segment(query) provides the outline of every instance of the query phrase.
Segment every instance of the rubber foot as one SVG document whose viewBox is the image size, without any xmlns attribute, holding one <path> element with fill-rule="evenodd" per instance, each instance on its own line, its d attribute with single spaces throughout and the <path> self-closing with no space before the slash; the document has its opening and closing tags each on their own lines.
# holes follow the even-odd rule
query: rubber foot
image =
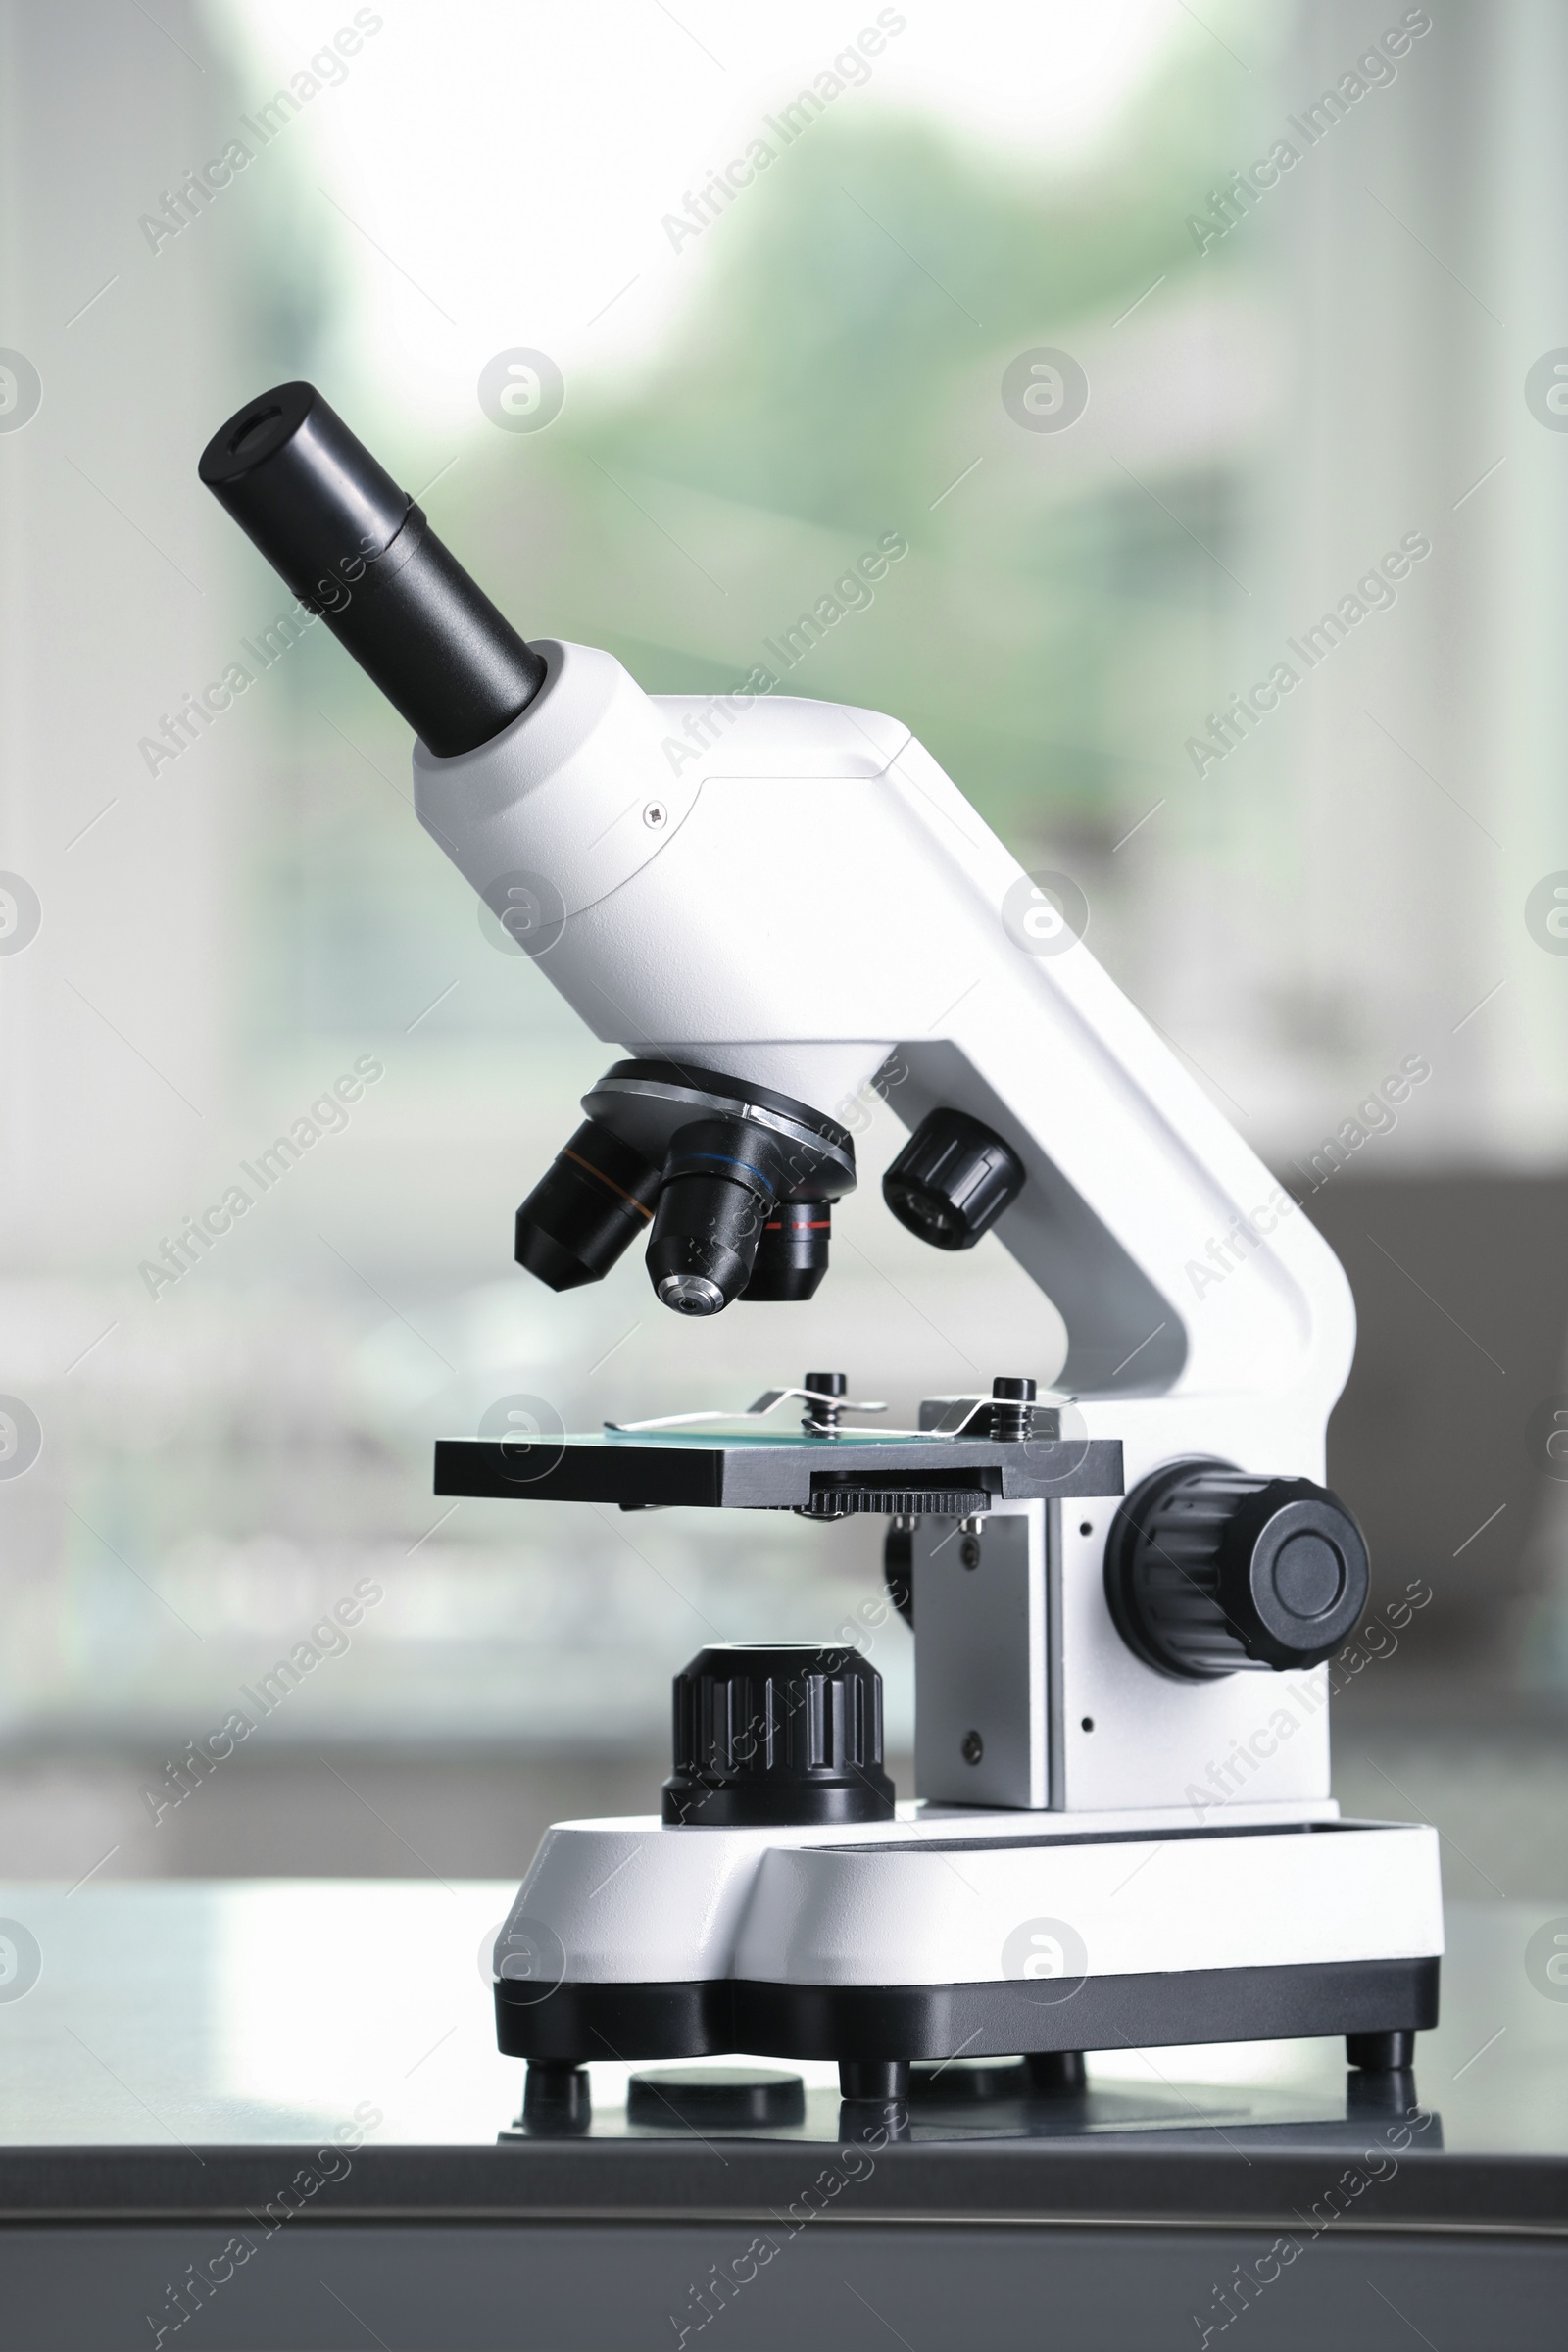
<svg viewBox="0 0 1568 2352">
<path fill-rule="evenodd" d="M 906 2103 L 910 2094 L 910 2067 L 907 2061 L 841 2061 L 839 2068 L 841 2099 L 855 2102 L 868 2101 L 880 2104 Z"/>
<path fill-rule="evenodd" d="M 588 2132 L 592 2118 L 589 2075 L 581 2066 L 533 2061 L 528 2064 L 519 2125 L 527 2134 L 539 2136 L 574 2136 Z"/>
<path fill-rule="evenodd" d="M 1374 2074 L 1408 2071 L 1413 2065 L 1416 2035 L 1414 2030 L 1391 2030 L 1379 2032 L 1351 2034 L 1347 2036 L 1348 2064 Z"/>
<path fill-rule="evenodd" d="M 1082 2094 L 1087 2088 L 1087 2071 L 1084 2053 L 1079 2050 L 1029 2054 L 1025 2059 L 1030 2090 L 1037 2095 Z"/>
</svg>

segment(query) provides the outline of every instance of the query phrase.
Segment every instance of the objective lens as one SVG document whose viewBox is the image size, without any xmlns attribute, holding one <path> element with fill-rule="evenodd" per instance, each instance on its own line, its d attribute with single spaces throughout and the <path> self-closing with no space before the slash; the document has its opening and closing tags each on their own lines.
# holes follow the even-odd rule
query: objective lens
<svg viewBox="0 0 1568 2352">
<path fill-rule="evenodd" d="M 808 1300 L 820 1286 L 828 1269 L 831 1227 L 831 1202 L 808 1200 L 779 1203 L 763 1226 L 752 1276 L 741 1296 L 743 1301 L 784 1302 Z"/>
<path fill-rule="evenodd" d="M 658 1284 L 658 1292 L 661 1301 L 673 1310 L 688 1315 L 707 1315 L 720 1311 L 728 1301 L 719 1286 L 701 1274 L 668 1274 Z"/>
<path fill-rule="evenodd" d="M 712 1118 L 689 1123 L 675 1133 L 663 1176 L 648 1252 L 649 1275 L 662 1303 L 687 1316 L 719 1312 L 747 1289 L 784 1170 L 784 1148 L 778 1138 L 738 1118 Z"/>
<path fill-rule="evenodd" d="M 516 1212 L 515 1254 L 517 1262 L 558 1293 L 602 1279 L 639 1234 L 648 1233 L 661 1175 L 642 1155 L 604 1127 L 591 1120 L 583 1123 Z"/>
</svg>

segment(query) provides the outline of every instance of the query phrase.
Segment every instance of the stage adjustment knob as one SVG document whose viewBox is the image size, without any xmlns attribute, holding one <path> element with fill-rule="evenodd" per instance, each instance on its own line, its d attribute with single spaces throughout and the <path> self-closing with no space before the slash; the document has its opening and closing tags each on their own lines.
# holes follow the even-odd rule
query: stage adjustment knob
<svg viewBox="0 0 1568 2352">
<path fill-rule="evenodd" d="M 895 1788 L 883 1767 L 882 1678 L 858 1650 L 799 1644 L 718 1645 L 706 1648 L 674 1679 L 674 1771 L 662 1789 L 665 1823 L 705 1828 L 873 1822 L 893 1817 Z"/>
<path fill-rule="evenodd" d="M 1334 1654 L 1349 1637 L 1365 1605 L 1368 1587 L 1367 1549 L 1354 1519 L 1335 1494 L 1305 1479 L 1255 1477 L 1219 1462 L 1191 1460 L 1167 1466 L 1144 1481 L 1120 1507 L 1106 1546 L 1106 1598 L 1121 1637 L 1146 1663 L 1180 1679 L 1211 1679 L 1238 1670 L 1288 1670 L 1314 1666 Z"/>
</svg>

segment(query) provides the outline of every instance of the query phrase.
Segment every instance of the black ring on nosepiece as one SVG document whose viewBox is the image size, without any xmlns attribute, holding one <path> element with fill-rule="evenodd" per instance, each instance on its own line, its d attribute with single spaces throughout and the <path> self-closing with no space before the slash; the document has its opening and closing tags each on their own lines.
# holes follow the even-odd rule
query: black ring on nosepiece
<svg viewBox="0 0 1568 2352">
<path fill-rule="evenodd" d="M 546 683 L 546 666 L 430 530 L 423 513 L 367 450 L 313 385 L 295 380 L 251 400 L 221 426 L 202 454 L 198 475 L 312 613 L 319 616 L 437 758 L 452 757 L 489 742 L 514 720 Z"/>
<path fill-rule="evenodd" d="M 804 1102 L 767 1088 L 697 1065 L 630 1058 L 615 1062 L 581 1100 L 584 1111 L 662 1162 L 678 1130 L 705 1119 L 729 1119 L 763 1128 L 775 1138 L 784 1154 L 773 1179 L 781 1200 L 836 1200 L 856 1188 L 855 1143 L 848 1129 Z"/>
</svg>

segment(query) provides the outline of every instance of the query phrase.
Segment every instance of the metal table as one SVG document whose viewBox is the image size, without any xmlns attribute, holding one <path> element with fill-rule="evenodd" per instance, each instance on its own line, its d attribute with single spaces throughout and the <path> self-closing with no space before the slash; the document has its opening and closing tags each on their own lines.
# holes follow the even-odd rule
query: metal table
<svg viewBox="0 0 1568 2352">
<path fill-rule="evenodd" d="M 625 2064 L 594 2068 L 592 2128 L 580 2138 L 505 2137 L 518 2112 L 522 2069 L 495 2052 L 487 1953 L 513 1886 L 365 1881 L 0 1887 L 0 2349 L 114 2346 L 356 2348 L 600 2352 L 637 2346 L 856 2347 L 1146 2347 L 1244 2341 L 1251 2352 L 1427 2344 L 1436 2352 L 1561 2347 L 1568 2326 L 1568 1920 L 1511 1905 L 1453 1913 L 1441 2028 L 1419 2043 L 1413 2092 L 1348 2079 L 1338 2042 L 1123 2052 L 1092 2060 L 1088 2093 L 984 2103 L 915 2101 L 905 2139 L 838 2101 L 833 2069 L 807 2065 L 806 2121 L 766 2132 L 628 2123 Z"/>
</svg>

